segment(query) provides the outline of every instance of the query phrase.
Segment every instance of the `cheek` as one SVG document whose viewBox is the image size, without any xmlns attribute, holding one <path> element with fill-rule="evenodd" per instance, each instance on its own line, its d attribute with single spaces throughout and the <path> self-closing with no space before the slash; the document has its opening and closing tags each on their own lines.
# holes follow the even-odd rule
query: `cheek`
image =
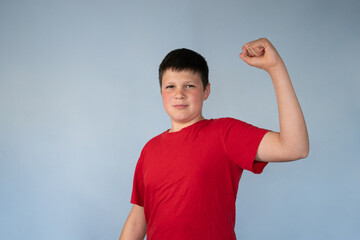
<svg viewBox="0 0 360 240">
<path fill-rule="evenodd" d="M 204 100 L 204 92 L 199 92 L 195 94 L 194 93 L 193 99 L 194 97 L 194 100 L 201 102 Z"/>
<path fill-rule="evenodd" d="M 195 105 L 200 106 L 203 104 L 204 97 L 203 94 L 196 94 L 191 97 L 193 99 L 191 100 Z"/>
<path fill-rule="evenodd" d="M 170 94 L 164 93 L 162 93 L 162 100 L 164 105 L 168 104 L 170 102 L 171 98 Z"/>
</svg>

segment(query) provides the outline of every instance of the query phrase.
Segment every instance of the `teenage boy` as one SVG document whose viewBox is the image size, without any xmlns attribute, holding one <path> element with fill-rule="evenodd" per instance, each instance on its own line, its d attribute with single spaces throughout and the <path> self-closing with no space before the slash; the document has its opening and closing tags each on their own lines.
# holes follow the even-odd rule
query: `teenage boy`
<svg viewBox="0 0 360 240">
<path fill-rule="evenodd" d="M 171 52 L 164 58 L 159 69 L 159 75 L 163 105 L 171 120 L 171 128 L 152 139 L 143 148 L 135 170 L 133 189 L 131 200 L 133 205 L 120 237 L 120 240 L 143 239 L 147 233 L 147 240 L 202 239 L 235 239 L 235 202 L 240 178 L 244 169 L 260 174 L 268 162 L 283 162 L 305 158 L 309 151 L 309 141 L 304 117 L 284 63 L 274 47 L 266 38 L 244 44 L 240 58 L 250 65 L 267 71 L 271 78 L 274 86 L 279 111 L 280 133 L 262 129 L 232 118 L 204 119 L 202 112 L 203 101 L 209 97 L 208 68 L 205 59 L 197 53 L 187 49 L 178 49 Z"/>
</svg>

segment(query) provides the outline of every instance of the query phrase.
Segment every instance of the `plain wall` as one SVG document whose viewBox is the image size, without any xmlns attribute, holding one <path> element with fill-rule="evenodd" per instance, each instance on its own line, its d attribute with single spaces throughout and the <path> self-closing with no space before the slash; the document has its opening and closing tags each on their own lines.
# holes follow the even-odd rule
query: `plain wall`
<svg viewBox="0 0 360 240">
<path fill-rule="evenodd" d="M 0 6 L 0 239 L 118 239 L 131 206 L 130 199 L 134 169 L 142 147 L 150 138 L 170 128 L 170 121 L 162 107 L 157 72 L 160 61 L 172 49 L 186 47 L 199 52 L 207 59 L 210 70 L 211 94 L 204 106 L 205 118 L 235 117 L 261 127 L 278 130 L 278 121 L 276 101 L 271 81 L 264 71 L 250 67 L 238 58 L 243 43 L 265 36 L 271 40 L 286 63 L 306 119 L 311 143 L 310 155 L 307 159 L 288 163 L 269 164 L 261 176 L 245 172 L 240 184 L 237 202 L 236 232 L 238 239 L 317 239 L 357 239 L 360 234 L 360 187 L 360 159 L 357 153 L 360 145 L 360 80 L 360 27 L 360 1 L 267 0 L 229 1 L 129 1 L 101 0 L 96 1 L 54 0 L 20 1 L 1 0 Z"/>
</svg>

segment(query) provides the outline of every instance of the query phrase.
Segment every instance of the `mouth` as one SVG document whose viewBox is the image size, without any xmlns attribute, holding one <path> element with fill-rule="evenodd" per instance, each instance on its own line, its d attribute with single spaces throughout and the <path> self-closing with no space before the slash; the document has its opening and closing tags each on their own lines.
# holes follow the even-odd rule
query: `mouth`
<svg viewBox="0 0 360 240">
<path fill-rule="evenodd" d="M 183 109 L 187 107 L 189 105 L 181 104 L 180 104 L 173 105 L 174 108 L 179 109 Z"/>
</svg>

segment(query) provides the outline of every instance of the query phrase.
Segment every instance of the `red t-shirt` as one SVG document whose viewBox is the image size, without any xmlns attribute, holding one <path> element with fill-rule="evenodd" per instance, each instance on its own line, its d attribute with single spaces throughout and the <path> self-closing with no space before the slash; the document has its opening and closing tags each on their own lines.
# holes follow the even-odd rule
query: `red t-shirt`
<svg viewBox="0 0 360 240">
<path fill-rule="evenodd" d="M 135 170 L 131 203 L 143 206 L 147 225 L 147 240 L 206 239 L 227 240 L 236 239 L 234 228 L 235 224 L 235 204 L 240 177 L 244 169 L 260 174 L 267 163 L 254 161 L 260 141 L 268 130 L 258 128 L 244 122 L 230 118 L 219 118 L 221 119 L 202 120 L 177 132 L 170 133 L 167 131 L 151 139 L 145 146 L 142 151 Z"/>
</svg>

